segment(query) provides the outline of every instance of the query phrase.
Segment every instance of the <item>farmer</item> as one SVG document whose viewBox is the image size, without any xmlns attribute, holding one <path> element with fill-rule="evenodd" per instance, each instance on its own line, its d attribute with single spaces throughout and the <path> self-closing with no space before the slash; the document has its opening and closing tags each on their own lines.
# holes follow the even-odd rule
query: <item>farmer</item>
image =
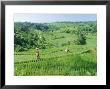
<svg viewBox="0 0 110 89">
<path fill-rule="evenodd" d="M 65 52 L 69 53 L 67 52 L 69 52 L 71 51 L 67 48 L 66 47 Z"/>
<path fill-rule="evenodd" d="M 36 58 L 37 60 L 41 58 L 40 57 L 39 48 L 36 48 Z"/>
</svg>

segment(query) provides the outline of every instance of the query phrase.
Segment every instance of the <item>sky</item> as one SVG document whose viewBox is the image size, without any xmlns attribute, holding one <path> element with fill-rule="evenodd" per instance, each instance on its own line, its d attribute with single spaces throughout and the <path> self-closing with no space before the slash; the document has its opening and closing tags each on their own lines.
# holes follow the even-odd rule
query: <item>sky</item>
<svg viewBox="0 0 110 89">
<path fill-rule="evenodd" d="M 47 14 L 43 13 L 45 14 L 33 13 L 18 13 L 14 14 L 14 22 L 25 22 L 40 23 L 47 23 L 54 22 L 69 21 L 73 22 L 88 21 L 96 21 L 97 19 L 97 15 L 95 14 Z"/>
</svg>

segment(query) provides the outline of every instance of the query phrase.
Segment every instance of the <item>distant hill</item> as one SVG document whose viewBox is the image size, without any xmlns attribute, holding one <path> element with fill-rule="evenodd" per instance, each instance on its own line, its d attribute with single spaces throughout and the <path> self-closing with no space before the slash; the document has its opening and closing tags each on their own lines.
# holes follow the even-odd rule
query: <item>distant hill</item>
<svg viewBox="0 0 110 89">
<path fill-rule="evenodd" d="M 56 28 L 57 31 L 59 27 L 62 28 L 60 27 L 70 26 L 75 25 L 73 26 L 86 25 L 84 24 L 88 25 L 86 24 L 90 25 L 94 25 L 98 22 L 94 21 L 90 21 L 82 22 L 72 22 L 62 21 L 64 22 L 59 22 L 45 23 L 38 23 L 24 22 L 15 22 L 14 25 L 15 28 L 23 29 L 27 29 L 28 27 L 28 31 L 30 29 L 35 29 L 43 31 L 48 31 L 52 29 L 53 28 Z M 55 30 L 56 29 L 54 29 L 54 30 Z"/>
</svg>

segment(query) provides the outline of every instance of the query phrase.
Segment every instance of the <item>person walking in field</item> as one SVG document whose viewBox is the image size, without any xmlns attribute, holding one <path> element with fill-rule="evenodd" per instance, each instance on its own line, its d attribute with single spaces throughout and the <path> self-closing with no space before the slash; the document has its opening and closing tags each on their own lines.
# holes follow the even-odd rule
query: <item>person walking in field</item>
<svg viewBox="0 0 110 89">
<path fill-rule="evenodd" d="M 67 47 L 65 50 L 66 53 L 70 52 L 70 51 Z"/>
<path fill-rule="evenodd" d="M 36 58 L 37 60 L 41 58 L 40 57 L 39 48 L 36 48 Z"/>
</svg>

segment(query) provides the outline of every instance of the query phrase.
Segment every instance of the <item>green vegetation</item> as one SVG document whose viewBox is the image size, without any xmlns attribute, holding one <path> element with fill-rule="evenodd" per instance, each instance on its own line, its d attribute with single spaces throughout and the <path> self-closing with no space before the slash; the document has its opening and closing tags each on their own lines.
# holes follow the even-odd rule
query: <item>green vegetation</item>
<svg viewBox="0 0 110 89">
<path fill-rule="evenodd" d="M 96 37 L 97 31 L 96 22 L 88 21 L 90 22 L 63 22 L 43 23 L 36 23 L 22 22 L 18 22 L 14 23 L 14 49 L 14 75 L 17 76 L 36 76 L 49 75 L 78 76 L 93 76 L 97 74 L 97 67 L 96 52 L 97 54 L 96 45 Z M 38 60 L 36 60 L 36 47 L 39 48 L 40 54 L 40 59 Z M 65 49 L 67 49 L 70 51 L 66 52 L 65 53 Z"/>
</svg>

